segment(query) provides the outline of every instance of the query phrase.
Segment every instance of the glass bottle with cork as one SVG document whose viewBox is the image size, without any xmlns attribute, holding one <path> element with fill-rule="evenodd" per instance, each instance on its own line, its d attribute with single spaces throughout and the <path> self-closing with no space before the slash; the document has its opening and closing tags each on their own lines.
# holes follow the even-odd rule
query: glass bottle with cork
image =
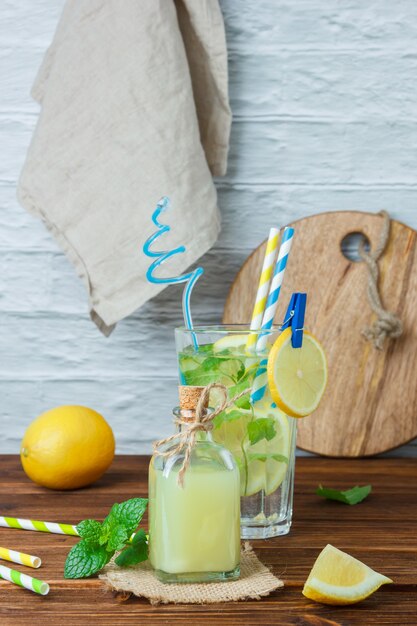
<svg viewBox="0 0 417 626">
<path fill-rule="evenodd" d="M 213 411 L 208 408 L 208 399 L 211 388 L 223 385 L 212 385 L 205 387 L 179 386 L 180 406 L 174 410 L 175 422 L 179 428 L 177 433 L 155 444 L 155 453 L 151 460 L 149 470 L 149 558 L 159 580 L 167 583 L 223 581 L 237 579 L 240 574 L 240 488 L 239 471 L 233 456 L 227 449 L 213 441 L 211 435 L 212 419 L 220 410 Z M 221 390 L 226 394 L 222 409 L 227 401 L 227 391 Z"/>
</svg>

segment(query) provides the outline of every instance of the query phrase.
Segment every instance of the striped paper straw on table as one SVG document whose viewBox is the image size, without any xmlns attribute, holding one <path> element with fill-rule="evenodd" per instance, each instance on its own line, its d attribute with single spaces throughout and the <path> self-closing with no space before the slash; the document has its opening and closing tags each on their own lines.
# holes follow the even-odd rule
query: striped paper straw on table
<svg viewBox="0 0 417 626">
<path fill-rule="evenodd" d="M 78 536 L 78 533 L 75 525 L 72 525 L 60 523 L 48 522 L 25 519 L 0 516 L 0 527 L 5 527 L 51 533 Z"/>
<path fill-rule="evenodd" d="M 0 559 L 6 560 L 15 563 L 24 565 L 30 567 L 35 568 L 39 568 L 41 565 L 41 560 L 39 557 L 6 548 L 0 547 Z"/>
<path fill-rule="evenodd" d="M 47 595 L 49 592 L 49 585 L 45 582 L 22 573 L 18 571 L 2 565 L 0 565 L 0 577 L 24 588 L 41 595 Z"/>
<path fill-rule="evenodd" d="M 261 328 L 265 307 L 269 291 L 273 271 L 278 249 L 279 233 L 279 229 L 271 228 L 269 234 L 262 268 L 254 307 L 250 326 L 250 330 L 257 331 Z M 254 352 L 258 336 L 258 333 L 251 333 L 248 337 L 246 347 L 249 352 Z"/>
<path fill-rule="evenodd" d="M 272 326 L 277 308 L 278 300 L 293 239 L 294 235 L 294 228 L 286 227 L 283 234 L 277 260 L 263 317 L 261 330 L 270 330 Z M 251 402 L 255 403 L 263 398 L 267 384 L 267 359 L 262 359 L 260 363 L 253 382 L 251 397 Z M 256 352 L 261 353 L 265 350 L 269 333 L 262 334 L 261 332 L 256 345 Z"/>
<path fill-rule="evenodd" d="M 78 537 L 79 535 L 75 525 L 42 521 L 8 517 L 0 516 L 0 527 L 11 528 L 44 532 L 48 533 L 69 535 Z M 128 541 L 131 542 L 135 534 L 133 532 Z"/>
</svg>

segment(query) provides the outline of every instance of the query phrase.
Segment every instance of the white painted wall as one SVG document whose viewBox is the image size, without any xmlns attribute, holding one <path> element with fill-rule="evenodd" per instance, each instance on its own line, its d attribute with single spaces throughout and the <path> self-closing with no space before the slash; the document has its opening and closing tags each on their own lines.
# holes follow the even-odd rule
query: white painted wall
<svg viewBox="0 0 417 626">
<path fill-rule="evenodd" d="M 289 220 L 324 210 L 354 209 L 376 211 L 384 207 L 395 217 L 417 229 L 417 87 L 417 3 L 413 0 L 256 0 L 222 0 L 230 55 L 230 90 L 234 119 L 228 176 L 217 184 L 224 229 L 216 247 L 202 259 L 207 273 L 194 292 L 194 318 L 199 322 L 218 321 L 221 315 L 224 299 L 235 273 L 249 252 L 261 241 L 271 223 L 285 224 Z M 28 93 L 60 14 L 64 0 L 1 0 L 0 15 L 0 453 L 17 452 L 25 427 L 39 413 L 60 403 L 88 404 L 105 415 L 115 430 L 119 452 L 149 452 L 151 441 L 170 431 L 170 410 L 176 400 L 176 375 L 173 329 L 181 321 L 179 289 L 172 287 L 120 325 L 110 339 L 103 338 L 89 320 L 85 293 L 73 270 L 41 223 L 25 212 L 15 200 L 16 183 L 39 111 Z M 413 454 L 417 449 L 409 444 L 400 453 Z"/>
</svg>

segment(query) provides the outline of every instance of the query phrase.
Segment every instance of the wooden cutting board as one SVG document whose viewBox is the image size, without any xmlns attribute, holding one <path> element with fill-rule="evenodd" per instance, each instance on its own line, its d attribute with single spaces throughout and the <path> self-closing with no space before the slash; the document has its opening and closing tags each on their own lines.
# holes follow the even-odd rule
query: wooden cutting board
<svg viewBox="0 0 417 626">
<path fill-rule="evenodd" d="M 325 455 L 353 457 L 380 453 L 406 443 L 417 435 L 417 232 L 403 224 L 392 220 L 390 241 L 380 262 L 380 291 L 385 307 L 399 315 L 404 325 L 404 333 L 399 339 L 386 341 L 384 351 L 378 351 L 362 337 L 361 330 L 375 319 L 367 300 L 367 269 L 364 263 L 349 261 L 341 252 L 341 241 L 348 233 L 361 232 L 369 239 L 372 249 L 377 245 L 383 222 L 381 215 L 358 212 L 332 212 L 308 217 L 291 224 L 296 230 L 275 321 L 281 323 L 292 291 L 307 292 L 308 296 L 305 326 L 317 336 L 324 346 L 328 359 L 329 375 L 328 386 L 320 406 L 314 414 L 299 421 L 298 445 L 305 450 Z M 223 319 L 224 323 L 249 323 L 251 316 L 266 243 L 264 241 L 244 263 L 229 292 Z"/>
</svg>

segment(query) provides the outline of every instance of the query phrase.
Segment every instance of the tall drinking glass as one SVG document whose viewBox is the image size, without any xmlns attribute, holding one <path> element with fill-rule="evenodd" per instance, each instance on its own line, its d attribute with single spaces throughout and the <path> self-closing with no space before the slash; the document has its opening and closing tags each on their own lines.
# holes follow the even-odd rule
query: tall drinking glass
<svg viewBox="0 0 417 626">
<path fill-rule="evenodd" d="M 252 331 L 245 325 L 219 325 L 215 326 L 195 327 L 193 331 L 183 328 L 176 328 L 176 342 L 180 381 L 182 385 L 207 385 L 214 382 L 223 383 L 228 389 L 229 398 L 233 398 L 241 392 L 250 390 L 229 408 L 215 418 L 212 434 L 214 439 L 228 448 L 234 456 L 239 467 L 241 487 L 241 533 L 243 538 L 265 538 L 287 534 L 291 527 L 293 492 L 296 431 L 296 420 L 285 415 L 273 402 L 266 383 L 263 397 L 255 403 L 250 403 L 250 393 L 256 373 L 265 365 L 269 350 L 280 333 L 280 327 L 276 326 L 268 331 L 263 331 L 263 348 L 261 352 L 247 346 L 248 336 L 254 334 L 260 336 L 261 331 Z M 216 389 L 210 399 L 212 405 L 216 405 Z"/>
</svg>

